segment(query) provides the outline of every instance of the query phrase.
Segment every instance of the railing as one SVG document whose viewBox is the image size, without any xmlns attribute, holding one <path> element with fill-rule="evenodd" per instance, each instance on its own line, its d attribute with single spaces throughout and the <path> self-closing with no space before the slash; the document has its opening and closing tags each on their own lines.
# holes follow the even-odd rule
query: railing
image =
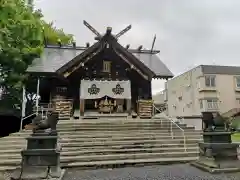
<svg viewBox="0 0 240 180">
<path fill-rule="evenodd" d="M 34 115 L 38 114 L 36 113 L 37 112 L 33 113 L 27 116 L 21 118 L 20 129 L 21 132 L 22 130 L 23 121 L 28 118 L 33 116 Z"/>
<path fill-rule="evenodd" d="M 214 101 L 212 102 L 206 102 L 207 106 L 207 109 L 210 110 L 218 110 L 219 108 L 219 103 Z"/>
<path fill-rule="evenodd" d="M 187 151 L 186 144 L 186 138 L 184 129 L 183 129 L 175 122 L 169 117 L 167 117 L 164 113 L 163 116 L 165 119 L 170 121 L 170 131 L 172 139 L 174 139 L 174 135 L 173 126 L 174 125 L 178 128 L 179 128 L 182 133 L 184 144 L 184 148 L 185 152 Z M 159 109 L 154 105 L 153 104 L 153 109 L 156 109 L 153 111 L 159 111 L 160 113 L 163 112 Z M 161 124 L 162 126 L 162 118 L 160 122 Z"/>
<path fill-rule="evenodd" d="M 41 113 L 42 118 L 46 118 L 49 110 L 49 108 L 45 108 L 44 106 L 40 106 L 37 108 L 38 107 L 34 107 L 35 112 L 27 116 L 21 118 L 20 127 L 20 131 L 22 131 L 22 128 L 24 120 L 29 119 L 27 118 L 31 117 L 35 115 L 38 115 L 40 111 Z M 38 112 L 35 110 L 38 109 Z"/>
</svg>

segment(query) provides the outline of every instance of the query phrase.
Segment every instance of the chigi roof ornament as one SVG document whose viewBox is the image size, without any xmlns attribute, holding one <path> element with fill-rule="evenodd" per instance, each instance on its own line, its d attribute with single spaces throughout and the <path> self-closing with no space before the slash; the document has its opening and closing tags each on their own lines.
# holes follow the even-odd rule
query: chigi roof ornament
<svg viewBox="0 0 240 180">
<path fill-rule="evenodd" d="M 87 22 L 84 20 L 83 23 L 86 27 L 96 35 L 95 40 L 99 40 L 97 41 L 102 40 L 100 39 L 104 36 L 102 35 L 93 27 Z M 115 35 L 112 36 L 115 37 L 117 39 L 123 35 L 128 31 L 130 30 L 132 26 L 130 25 L 128 26 L 121 31 Z M 112 31 L 112 27 L 107 27 L 106 34 L 106 35 L 110 35 Z"/>
</svg>

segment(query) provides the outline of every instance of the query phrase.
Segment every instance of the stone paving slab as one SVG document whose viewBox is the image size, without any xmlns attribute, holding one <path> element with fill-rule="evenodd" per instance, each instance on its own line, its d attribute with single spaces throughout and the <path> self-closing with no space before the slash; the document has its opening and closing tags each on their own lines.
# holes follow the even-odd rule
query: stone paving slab
<svg viewBox="0 0 240 180">
<path fill-rule="evenodd" d="M 154 166 L 136 167 L 130 167 L 115 169 L 108 169 L 86 170 L 68 169 L 64 175 L 63 180 L 240 180 L 240 173 L 228 174 L 211 174 L 202 171 L 191 166 L 187 164 L 181 164 L 179 165 Z"/>
<path fill-rule="evenodd" d="M 11 177 L 18 178 L 20 173 L 19 171 L 21 170 L 19 169 L 15 170 L 2 172 L 0 172 L 0 180 L 11 180 Z M 26 173 L 23 179 L 24 180 L 62 180 L 63 177 L 66 171 L 65 169 L 62 169 L 60 173 L 61 173 L 59 177 L 53 177 L 49 176 L 46 178 L 33 178 L 30 174 L 27 178 L 26 175 Z M 43 173 L 43 177 L 47 176 L 46 175 L 46 173 Z M 17 174 L 17 176 L 16 176 L 13 174 Z M 35 174 L 35 175 L 39 176 L 36 174 Z"/>
</svg>

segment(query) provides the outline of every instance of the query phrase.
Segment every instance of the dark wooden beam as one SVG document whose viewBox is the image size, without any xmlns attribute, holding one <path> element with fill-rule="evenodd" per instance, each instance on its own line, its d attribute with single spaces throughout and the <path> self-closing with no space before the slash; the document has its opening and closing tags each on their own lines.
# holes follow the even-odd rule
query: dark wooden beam
<svg viewBox="0 0 240 180">
<path fill-rule="evenodd" d="M 144 79 L 149 80 L 149 77 L 147 76 L 140 70 L 131 63 L 128 61 L 129 60 L 125 58 L 121 53 L 117 52 L 118 51 L 114 49 L 115 53 L 123 60 L 134 70 L 140 74 Z"/>
<path fill-rule="evenodd" d="M 102 48 L 99 48 L 97 51 L 92 53 L 79 63 L 74 66 L 63 74 L 63 76 L 66 78 L 67 77 L 77 70 L 83 65 L 81 64 L 84 64 L 90 60 L 95 56 L 101 52 L 102 50 Z"/>
<path fill-rule="evenodd" d="M 145 50 L 133 49 L 128 49 L 129 52 L 134 53 L 139 53 L 152 54 L 156 54 L 160 53 L 160 50 L 151 50 L 153 51 L 149 50 Z"/>
<path fill-rule="evenodd" d="M 77 66 L 75 65 L 81 63 L 82 59 L 86 58 L 90 54 L 94 52 L 101 47 L 101 43 L 99 42 L 96 43 L 92 45 L 92 46 L 88 48 L 69 62 L 65 65 L 59 69 L 58 68 L 57 73 L 64 73 L 70 69 L 74 67 L 72 66 Z"/>
<path fill-rule="evenodd" d="M 66 49 L 71 49 L 82 50 L 86 50 L 90 47 L 82 46 L 76 46 L 76 47 L 72 45 L 62 45 L 61 47 L 57 45 L 46 45 L 46 48 L 50 48 L 57 49 L 55 48 Z M 141 49 L 143 50 L 133 49 L 128 49 L 129 52 L 134 53 L 139 53 L 152 54 L 156 54 L 160 53 L 160 50 L 145 50 Z M 130 45 L 126 46 L 129 48 Z"/>
</svg>

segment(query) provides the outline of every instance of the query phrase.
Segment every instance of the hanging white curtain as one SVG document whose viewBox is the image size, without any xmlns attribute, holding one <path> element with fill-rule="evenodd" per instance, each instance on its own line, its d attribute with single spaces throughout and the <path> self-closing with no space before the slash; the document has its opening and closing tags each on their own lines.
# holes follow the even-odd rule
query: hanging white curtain
<svg viewBox="0 0 240 180">
<path fill-rule="evenodd" d="M 129 80 L 125 81 L 100 81 L 92 80 L 94 81 L 88 80 L 81 80 L 80 96 L 81 99 L 96 99 L 101 98 L 105 96 L 108 96 L 112 98 L 119 99 L 131 99 L 131 89 L 130 82 Z"/>
</svg>

